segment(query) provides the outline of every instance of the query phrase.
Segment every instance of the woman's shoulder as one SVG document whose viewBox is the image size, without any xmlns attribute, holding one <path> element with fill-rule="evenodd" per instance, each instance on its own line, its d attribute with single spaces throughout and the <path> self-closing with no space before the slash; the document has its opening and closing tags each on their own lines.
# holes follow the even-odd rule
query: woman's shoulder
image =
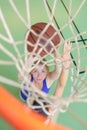
<svg viewBox="0 0 87 130">
<path fill-rule="evenodd" d="M 48 76 L 50 75 L 47 75 L 46 80 L 47 87 L 48 87 L 49 89 L 54 81 Z"/>
</svg>

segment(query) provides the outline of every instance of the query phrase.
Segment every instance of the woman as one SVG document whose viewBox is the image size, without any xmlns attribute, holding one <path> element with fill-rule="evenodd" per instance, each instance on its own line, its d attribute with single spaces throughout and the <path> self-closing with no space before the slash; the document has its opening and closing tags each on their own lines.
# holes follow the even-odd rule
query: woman
<svg viewBox="0 0 87 130">
<path fill-rule="evenodd" d="M 32 70 L 29 76 L 29 79 L 32 84 L 33 85 L 42 91 L 47 94 L 49 93 L 50 87 L 55 80 L 58 79 L 58 82 L 54 95 L 59 98 L 62 96 L 64 89 L 65 86 L 67 81 L 68 75 L 68 69 L 70 65 L 70 54 L 71 46 L 71 42 L 66 42 L 68 43 L 64 44 L 63 53 L 62 52 L 62 57 L 61 59 L 57 58 L 56 61 L 56 66 L 54 71 L 50 72 L 48 70 L 47 66 L 45 65 L 41 62 Z M 24 91 L 23 89 L 20 91 L 20 95 L 23 100 L 26 101 L 28 97 L 29 93 L 28 89 L 27 91 L 26 88 L 26 83 L 25 86 Z M 38 111 L 43 115 L 47 116 L 45 112 L 41 109 L 35 111 Z M 62 68 L 60 72 L 59 66 L 59 62 L 62 63 Z M 34 100 L 33 105 L 40 105 L 35 101 Z M 20 79 L 20 75 L 19 73 L 19 77 Z M 34 60 L 33 58 L 32 60 L 30 61 Z M 32 57 L 34 58 L 36 57 Z"/>
</svg>

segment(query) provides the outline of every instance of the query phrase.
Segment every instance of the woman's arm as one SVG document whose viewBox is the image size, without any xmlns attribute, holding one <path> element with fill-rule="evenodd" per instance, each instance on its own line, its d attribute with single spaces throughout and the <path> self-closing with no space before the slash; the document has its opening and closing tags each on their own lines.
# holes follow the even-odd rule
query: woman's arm
<svg viewBox="0 0 87 130">
<path fill-rule="evenodd" d="M 31 56 L 28 56 L 21 69 L 21 72 L 18 72 L 18 78 L 19 80 L 23 80 L 25 76 L 28 76 L 29 78 L 29 74 L 31 70 L 31 68 L 34 62 L 34 60 L 37 60 L 33 58 L 33 55 L 29 55 Z"/>
<path fill-rule="evenodd" d="M 64 87 L 65 88 L 68 77 L 68 70 L 65 70 L 65 68 L 63 68 L 59 78 L 58 82 L 54 95 L 59 98 L 61 98 L 64 91 Z"/>
<path fill-rule="evenodd" d="M 52 84 L 54 80 L 58 79 L 59 76 L 61 72 L 62 68 L 62 64 L 60 63 L 62 63 L 62 59 L 60 55 L 59 54 L 55 52 L 54 55 L 54 60 L 55 64 L 54 62 L 55 66 L 53 67 L 55 67 L 53 71 L 48 73 L 48 78 L 51 82 L 52 80 Z"/>
<path fill-rule="evenodd" d="M 64 89 L 65 88 L 68 77 L 69 70 L 70 64 L 70 56 L 71 46 L 71 42 L 66 42 L 68 43 L 65 43 L 62 56 L 62 60 L 63 64 L 62 62 L 63 65 L 61 73 L 59 77 L 58 84 L 56 88 L 55 94 L 53 94 L 59 98 L 62 96 Z"/>
</svg>

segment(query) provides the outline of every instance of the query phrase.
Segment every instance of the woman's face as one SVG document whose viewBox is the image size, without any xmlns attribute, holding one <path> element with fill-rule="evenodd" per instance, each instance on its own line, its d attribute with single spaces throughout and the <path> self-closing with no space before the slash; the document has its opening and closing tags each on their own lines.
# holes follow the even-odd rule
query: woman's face
<svg viewBox="0 0 87 130">
<path fill-rule="evenodd" d="M 35 82 L 38 83 L 42 83 L 45 78 L 46 78 L 47 74 L 47 70 L 46 66 L 44 66 L 41 64 L 39 64 L 39 66 L 38 64 L 36 68 L 32 70 L 31 74 L 32 74 Z"/>
</svg>

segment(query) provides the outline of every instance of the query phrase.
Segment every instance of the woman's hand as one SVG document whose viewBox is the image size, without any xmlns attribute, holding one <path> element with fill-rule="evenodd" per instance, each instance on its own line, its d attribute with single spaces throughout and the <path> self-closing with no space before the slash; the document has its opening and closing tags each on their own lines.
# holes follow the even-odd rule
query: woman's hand
<svg viewBox="0 0 87 130">
<path fill-rule="evenodd" d="M 70 59 L 71 59 L 70 55 L 72 43 L 69 41 L 68 42 L 64 44 L 64 46 L 62 56 L 62 60 L 64 68 L 67 69 L 70 67 Z"/>
</svg>

